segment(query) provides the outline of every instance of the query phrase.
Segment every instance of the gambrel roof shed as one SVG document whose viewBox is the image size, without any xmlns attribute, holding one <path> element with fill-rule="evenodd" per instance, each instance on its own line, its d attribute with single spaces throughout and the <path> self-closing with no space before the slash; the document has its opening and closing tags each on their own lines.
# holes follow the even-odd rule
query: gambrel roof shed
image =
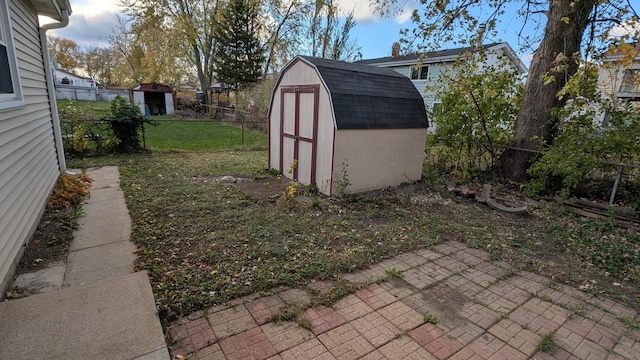
<svg viewBox="0 0 640 360">
<path fill-rule="evenodd" d="M 284 67 L 276 83 L 272 94 L 269 112 L 270 130 L 270 167 L 279 170 L 289 177 L 306 185 L 314 184 L 325 194 L 335 194 L 337 179 L 347 176 L 350 184 L 344 192 L 359 192 L 382 188 L 420 179 L 424 154 L 424 145 L 428 123 L 423 98 L 408 78 L 392 70 L 364 65 L 306 56 L 298 56 Z"/>
</svg>

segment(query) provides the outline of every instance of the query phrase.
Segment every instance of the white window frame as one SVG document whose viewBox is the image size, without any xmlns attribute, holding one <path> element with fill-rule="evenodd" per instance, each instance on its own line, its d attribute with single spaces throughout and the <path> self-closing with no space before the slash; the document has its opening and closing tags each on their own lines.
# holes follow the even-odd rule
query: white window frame
<svg viewBox="0 0 640 360">
<path fill-rule="evenodd" d="M 13 89 L 13 93 L 0 93 L 0 111 L 17 107 L 24 106 L 24 101 L 18 67 L 16 53 L 14 45 L 9 8 L 8 0 L 0 0 L 0 43 L 6 47 L 10 73 Z"/>
<path fill-rule="evenodd" d="M 413 80 L 426 80 L 428 79 L 429 71 L 429 65 L 422 65 L 418 66 L 416 65 L 412 67 L 410 77 Z"/>
</svg>

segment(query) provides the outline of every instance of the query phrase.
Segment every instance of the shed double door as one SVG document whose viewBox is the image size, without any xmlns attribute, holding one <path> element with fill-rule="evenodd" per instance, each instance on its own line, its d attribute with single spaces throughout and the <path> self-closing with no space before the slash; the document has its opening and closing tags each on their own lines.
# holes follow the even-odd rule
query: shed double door
<svg viewBox="0 0 640 360">
<path fill-rule="evenodd" d="M 303 86 L 286 86 L 281 88 L 281 146 L 280 167 L 281 171 L 294 180 L 306 185 L 316 184 L 316 139 L 318 128 L 318 115 L 319 85 L 305 85 Z"/>
</svg>

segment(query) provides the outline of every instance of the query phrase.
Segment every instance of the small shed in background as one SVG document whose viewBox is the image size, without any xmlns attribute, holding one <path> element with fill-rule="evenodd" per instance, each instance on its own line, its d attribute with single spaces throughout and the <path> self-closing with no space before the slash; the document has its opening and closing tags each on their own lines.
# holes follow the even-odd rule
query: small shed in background
<svg viewBox="0 0 640 360">
<path fill-rule="evenodd" d="M 423 98 L 409 79 L 394 70 L 306 56 L 298 56 L 285 66 L 275 84 L 270 103 L 269 114 L 269 167 L 281 171 L 284 175 L 305 185 L 315 184 L 321 193 L 335 195 L 348 179 L 349 185 L 342 189 L 345 193 L 364 192 L 415 181 L 421 179 L 428 122 Z"/>
<path fill-rule="evenodd" d="M 177 102 L 176 93 L 169 86 L 155 83 L 142 83 L 144 84 L 139 84 L 130 89 L 130 99 L 131 103 L 138 106 L 144 115 L 162 115 L 171 114 L 175 111 Z"/>
</svg>

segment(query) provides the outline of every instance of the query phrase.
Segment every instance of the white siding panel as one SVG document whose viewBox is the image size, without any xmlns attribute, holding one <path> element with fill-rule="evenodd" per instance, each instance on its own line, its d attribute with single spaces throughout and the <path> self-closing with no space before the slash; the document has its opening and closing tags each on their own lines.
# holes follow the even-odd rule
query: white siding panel
<svg viewBox="0 0 640 360">
<path fill-rule="evenodd" d="M 42 51 L 40 46 L 37 15 L 23 0 L 10 0 L 10 12 L 19 71 L 23 88 L 25 106 L 0 112 L 0 290 L 3 294 L 10 283 L 23 245 L 30 240 L 59 172 L 52 127 L 52 119 L 46 84 Z"/>
</svg>

